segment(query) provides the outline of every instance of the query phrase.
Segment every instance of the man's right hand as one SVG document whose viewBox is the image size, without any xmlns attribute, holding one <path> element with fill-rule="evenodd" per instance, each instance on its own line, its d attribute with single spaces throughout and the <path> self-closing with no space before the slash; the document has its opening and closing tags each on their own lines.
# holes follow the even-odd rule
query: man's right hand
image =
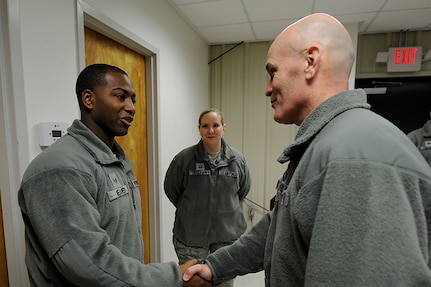
<svg viewBox="0 0 431 287">
<path fill-rule="evenodd" d="M 205 280 L 209 282 L 212 280 L 212 274 L 211 270 L 207 264 L 195 264 L 187 269 L 184 273 L 183 276 L 183 280 L 187 282 L 188 281 L 195 275 L 197 275 Z"/>
<path fill-rule="evenodd" d="M 195 266 L 200 265 L 202 264 L 197 264 L 196 265 L 197 261 L 196 259 L 192 259 L 181 265 L 180 266 L 181 269 L 183 274 L 183 287 L 212 287 L 212 284 L 210 280 L 207 280 L 200 277 L 196 274 L 191 274 L 190 272 L 190 276 L 187 276 L 187 280 L 184 280 L 184 276 L 187 271 L 187 270 L 191 268 L 190 266 Z"/>
</svg>

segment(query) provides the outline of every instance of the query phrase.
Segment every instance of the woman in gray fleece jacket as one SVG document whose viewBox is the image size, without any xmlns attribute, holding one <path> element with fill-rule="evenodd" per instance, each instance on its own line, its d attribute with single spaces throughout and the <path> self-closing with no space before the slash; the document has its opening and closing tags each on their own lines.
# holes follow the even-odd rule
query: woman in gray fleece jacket
<svg viewBox="0 0 431 287">
<path fill-rule="evenodd" d="M 279 159 L 280 164 L 289 162 L 289 166 L 277 185 L 275 208 L 270 212 L 250 231 L 230 246 L 219 250 L 207 257 L 206 264 L 200 264 L 190 267 L 182 278 L 186 280 L 195 273 L 208 280 L 212 279 L 214 283 L 252 272 L 265 270 L 265 286 L 431 286 L 430 256 L 431 240 L 431 168 L 405 134 L 389 122 L 369 110 L 365 93 L 361 90 L 348 91 L 348 79 L 354 60 L 354 50 L 349 34 L 336 19 L 326 14 L 319 13 L 308 16 L 291 25 L 278 36 L 269 49 L 266 68 L 270 77 L 266 92 L 275 111 L 274 118 L 279 123 L 300 125 L 295 140 L 283 152 Z"/>
<path fill-rule="evenodd" d="M 251 183 L 249 170 L 247 166 L 245 158 L 242 153 L 227 144 L 223 137 L 226 126 L 221 111 L 210 108 L 201 112 L 198 122 L 199 131 L 201 138 L 198 143 L 179 152 L 172 161 L 167 171 L 164 184 L 166 195 L 176 208 L 176 213 L 173 231 L 174 246 L 180 265 L 194 258 L 202 260 L 210 253 L 221 247 L 229 245 L 243 234 L 246 229 L 246 223 L 242 208 L 242 202 L 249 192 Z M 221 287 L 228 287 L 233 286 L 233 280 L 217 285 Z"/>
</svg>

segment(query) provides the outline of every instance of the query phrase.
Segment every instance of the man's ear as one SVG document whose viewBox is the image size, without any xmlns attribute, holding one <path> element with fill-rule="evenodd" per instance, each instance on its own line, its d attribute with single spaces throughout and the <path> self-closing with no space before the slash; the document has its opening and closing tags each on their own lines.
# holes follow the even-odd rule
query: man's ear
<svg viewBox="0 0 431 287">
<path fill-rule="evenodd" d="M 89 109 L 92 109 L 93 107 L 94 93 L 89 89 L 87 89 L 83 91 L 81 95 L 81 98 L 83 106 Z"/>
<path fill-rule="evenodd" d="M 306 60 L 306 66 L 304 70 L 306 77 L 307 81 L 313 78 L 316 74 L 319 66 L 320 56 L 320 51 L 319 47 L 315 46 L 311 46 L 306 50 L 305 54 Z"/>
</svg>

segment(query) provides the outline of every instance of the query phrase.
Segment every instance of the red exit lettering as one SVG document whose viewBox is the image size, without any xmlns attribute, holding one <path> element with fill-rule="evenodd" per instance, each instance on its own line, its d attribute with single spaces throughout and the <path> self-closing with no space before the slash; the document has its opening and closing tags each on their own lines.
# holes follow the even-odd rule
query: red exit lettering
<svg viewBox="0 0 431 287">
<path fill-rule="evenodd" d="M 418 50 L 418 48 L 414 47 L 412 48 L 400 48 L 395 50 L 394 55 L 394 64 L 397 65 L 410 65 L 415 64 L 416 58 L 416 54 Z"/>
</svg>

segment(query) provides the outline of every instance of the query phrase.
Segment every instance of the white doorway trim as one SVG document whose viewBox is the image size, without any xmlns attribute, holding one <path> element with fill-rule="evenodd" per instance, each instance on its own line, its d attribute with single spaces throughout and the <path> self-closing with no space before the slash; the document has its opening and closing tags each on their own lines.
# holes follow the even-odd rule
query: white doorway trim
<svg viewBox="0 0 431 287">
<path fill-rule="evenodd" d="M 5 233 L 5 242 L 8 272 L 9 286 L 27 286 L 28 278 L 25 259 L 24 227 L 18 203 L 17 195 L 21 178 L 29 160 L 27 119 L 25 110 L 24 83 L 20 26 L 20 20 L 19 1 L 9 0 L 0 2 L 0 59 L 0 104 L 0 187 L 2 199 L 3 222 Z"/>
</svg>

